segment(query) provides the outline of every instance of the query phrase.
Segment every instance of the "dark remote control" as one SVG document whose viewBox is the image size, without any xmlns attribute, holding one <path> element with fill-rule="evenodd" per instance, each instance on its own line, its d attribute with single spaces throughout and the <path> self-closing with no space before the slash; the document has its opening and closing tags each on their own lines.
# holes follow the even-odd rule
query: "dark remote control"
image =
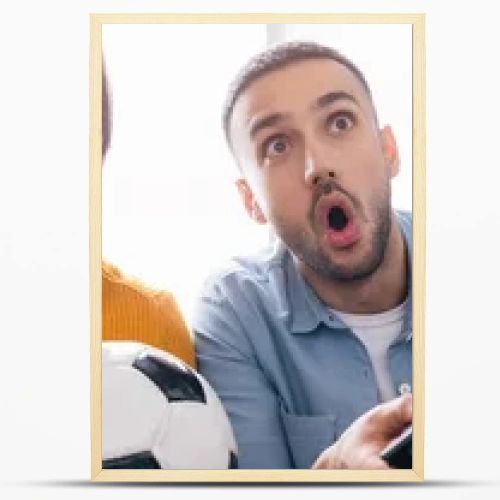
<svg viewBox="0 0 500 500">
<path fill-rule="evenodd" d="M 403 469 L 412 469 L 412 426 L 410 426 L 395 439 L 381 452 L 381 458 L 387 462 L 392 468 Z"/>
</svg>

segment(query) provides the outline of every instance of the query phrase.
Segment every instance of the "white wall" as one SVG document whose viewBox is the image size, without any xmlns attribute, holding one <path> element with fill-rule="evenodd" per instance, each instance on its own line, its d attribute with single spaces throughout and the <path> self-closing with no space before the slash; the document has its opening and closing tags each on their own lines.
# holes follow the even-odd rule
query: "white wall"
<svg viewBox="0 0 500 500">
<path fill-rule="evenodd" d="M 270 1 L 204 3 L 187 0 L 181 4 L 165 1 L 49 1 L 41 2 L 18 1 L 3 5 L 0 26 L 2 77 L 0 81 L 0 269 L 1 285 L 0 328 L 2 332 L 0 458 L 3 498 L 163 498 L 194 493 L 207 498 L 250 498 L 266 493 L 289 499 L 312 495 L 316 498 L 371 499 L 437 497 L 444 499 L 495 499 L 499 497 L 498 473 L 499 430 L 498 355 L 500 348 L 498 321 L 500 226 L 498 147 L 498 120 L 500 109 L 497 47 L 500 40 L 495 2 L 375 1 L 285 2 L 288 11 L 427 11 L 427 119 L 427 215 L 426 442 L 426 476 L 430 482 L 425 487 L 371 487 L 261 488 L 111 487 L 86 485 L 90 473 L 88 253 L 88 16 L 91 11 L 242 11 L 279 11 L 286 6 Z"/>
</svg>

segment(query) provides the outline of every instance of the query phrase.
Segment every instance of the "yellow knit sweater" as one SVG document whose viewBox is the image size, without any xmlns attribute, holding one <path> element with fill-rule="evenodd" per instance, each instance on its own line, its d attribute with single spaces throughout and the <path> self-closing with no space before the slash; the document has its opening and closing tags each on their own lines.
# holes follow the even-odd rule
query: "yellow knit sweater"
<svg viewBox="0 0 500 500">
<path fill-rule="evenodd" d="M 192 338 L 180 311 L 172 294 L 164 291 L 155 290 L 145 286 L 138 281 L 125 277 L 116 267 L 103 262 L 102 271 L 102 340 L 125 340 L 142 342 L 167 351 L 183 360 L 196 369 L 194 350 Z"/>
</svg>

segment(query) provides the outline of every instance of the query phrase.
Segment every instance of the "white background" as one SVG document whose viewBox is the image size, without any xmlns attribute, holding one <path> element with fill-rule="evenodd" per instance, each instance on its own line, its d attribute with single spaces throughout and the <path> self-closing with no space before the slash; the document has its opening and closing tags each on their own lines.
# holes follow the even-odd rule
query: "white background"
<svg viewBox="0 0 500 500">
<path fill-rule="evenodd" d="M 0 469 L 3 498 L 162 498 L 192 494 L 212 498 L 253 498 L 263 488 L 149 487 L 119 487 L 87 484 L 90 470 L 88 254 L 88 15 L 91 11 L 233 11 L 237 8 L 229 2 L 140 2 L 18 2 L 3 6 L 0 22 L 1 77 L 0 82 L 0 267 L 1 291 L 0 330 L 2 334 L 1 385 Z M 499 386 L 498 360 L 500 344 L 498 321 L 500 229 L 498 137 L 500 108 L 497 48 L 500 42 L 495 2 L 430 2 L 317 2 L 275 2 L 257 0 L 238 4 L 238 11 L 404 11 L 427 12 L 427 228 L 426 439 L 425 472 L 428 483 L 420 486 L 357 486 L 264 488 L 280 498 L 318 497 L 365 498 L 418 498 L 423 497 L 493 499 L 499 497 Z"/>
</svg>

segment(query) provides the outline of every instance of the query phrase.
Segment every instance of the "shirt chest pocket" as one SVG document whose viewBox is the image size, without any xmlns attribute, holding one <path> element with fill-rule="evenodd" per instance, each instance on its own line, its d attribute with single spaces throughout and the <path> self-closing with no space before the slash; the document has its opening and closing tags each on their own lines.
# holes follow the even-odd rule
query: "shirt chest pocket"
<svg viewBox="0 0 500 500">
<path fill-rule="evenodd" d="M 291 414 L 281 409 L 281 418 L 294 464 L 295 468 L 303 469 L 310 468 L 316 459 L 323 450 L 332 445 L 336 438 L 336 417 L 333 415 L 299 415 Z"/>
</svg>

